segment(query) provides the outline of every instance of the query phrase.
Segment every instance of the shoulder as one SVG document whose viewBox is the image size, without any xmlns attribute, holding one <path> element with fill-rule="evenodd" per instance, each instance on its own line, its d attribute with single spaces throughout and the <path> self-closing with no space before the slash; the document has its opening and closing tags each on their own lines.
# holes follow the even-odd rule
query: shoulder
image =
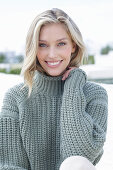
<svg viewBox="0 0 113 170">
<path fill-rule="evenodd" d="M 25 100 L 28 95 L 26 94 L 28 94 L 27 91 L 28 91 L 26 87 L 24 88 L 22 88 L 24 84 L 22 83 L 17 85 L 16 85 L 8 89 L 4 96 L 3 102 L 2 105 L 0 115 L 0 117 L 8 117 L 16 119 L 18 119 L 19 113 L 18 115 L 19 111 L 19 107 L 20 103 L 21 103 Z"/>
<path fill-rule="evenodd" d="M 93 82 L 87 81 L 84 86 L 83 89 L 84 93 L 86 97 L 87 102 L 91 102 L 90 101 L 95 99 L 96 100 L 102 99 L 107 102 L 108 101 L 108 97 L 107 92 L 105 88 L 98 84 Z"/>
<path fill-rule="evenodd" d="M 106 92 L 105 88 L 101 86 L 101 85 L 94 82 L 88 81 L 87 81 L 84 86 L 85 87 L 83 87 L 85 92 L 87 93 L 89 91 L 90 92 L 94 92 L 95 90 L 98 91 L 102 91 L 106 93 Z"/>
<path fill-rule="evenodd" d="M 16 102 L 18 106 L 23 100 L 26 100 L 24 99 L 28 97 L 28 88 L 26 87 L 24 87 L 24 83 L 19 83 L 21 84 L 18 84 L 8 89 L 6 93 L 5 94 L 4 101 L 8 101 L 12 100 L 12 102 Z"/>
</svg>

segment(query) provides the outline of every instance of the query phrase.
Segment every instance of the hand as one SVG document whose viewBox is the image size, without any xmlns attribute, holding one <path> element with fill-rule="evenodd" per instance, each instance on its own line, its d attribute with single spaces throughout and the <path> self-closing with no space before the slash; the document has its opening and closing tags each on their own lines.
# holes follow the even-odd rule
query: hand
<svg viewBox="0 0 113 170">
<path fill-rule="evenodd" d="M 66 79 L 69 75 L 72 70 L 76 68 L 77 67 L 69 67 L 68 71 L 67 69 L 66 71 L 63 75 L 63 76 L 62 80 L 66 80 Z"/>
</svg>

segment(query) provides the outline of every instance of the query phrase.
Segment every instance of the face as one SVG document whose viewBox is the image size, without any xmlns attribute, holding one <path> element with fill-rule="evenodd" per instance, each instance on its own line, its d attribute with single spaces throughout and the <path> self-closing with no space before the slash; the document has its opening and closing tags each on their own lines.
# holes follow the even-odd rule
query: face
<svg viewBox="0 0 113 170">
<path fill-rule="evenodd" d="M 47 74 L 51 76 L 57 76 L 62 75 L 65 71 L 70 62 L 71 57 L 71 53 L 75 52 L 75 44 L 72 43 L 71 39 L 66 30 L 63 24 L 59 24 L 53 23 L 54 24 L 49 24 L 45 26 L 43 26 L 40 32 L 39 39 L 39 43 L 37 55 L 38 60 L 41 65 Z"/>
</svg>

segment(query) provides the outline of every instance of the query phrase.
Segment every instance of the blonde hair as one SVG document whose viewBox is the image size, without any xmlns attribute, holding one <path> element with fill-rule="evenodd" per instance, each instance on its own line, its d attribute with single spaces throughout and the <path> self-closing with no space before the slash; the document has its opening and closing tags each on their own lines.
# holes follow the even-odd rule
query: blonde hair
<svg viewBox="0 0 113 170">
<path fill-rule="evenodd" d="M 42 26 L 53 23 L 59 23 L 64 24 L 65 27 L 72 40 L 76 45 L 76 48 L 75 53 L 72 54 L 71 60 L 69 65 L 70 67 L 73 66 L 79 67 L 81 63 L 86 50 L 82 37 L 81 32 L 80 32 L 78 27 L 77 26 L 69 16 L 63 11 L 59 9 L 55 8 L 51 9 L 53 10 L 48 10 L 38 15 L 33 21 L 29 29 L 26 40 L 26 56 L 24 60 L 23 67 L 22 66 L 21 74 L 25 76 L 24 77 L 25 86 L 27 85 L 29 89 L 29 96 L 32 90 L 33 78 L 35 70 L 37 70 L 44 73 L 44 70 L 39 63 L 37 59 L 38 44 L 40 31 L 42 27 Z"/>
</svg>

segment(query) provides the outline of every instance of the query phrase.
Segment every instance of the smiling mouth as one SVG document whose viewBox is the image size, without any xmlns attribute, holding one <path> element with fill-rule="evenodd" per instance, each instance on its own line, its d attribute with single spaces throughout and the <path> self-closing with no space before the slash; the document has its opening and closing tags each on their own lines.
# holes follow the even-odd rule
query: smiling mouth
<svg viewBox="0 0 113 170">
<path fill-rule="evenodd" d="M 60 61 L 46 61 L 47 65 L 51 67 L 59 66 L 63 60 L 58 60 Z"/>
</svg>

